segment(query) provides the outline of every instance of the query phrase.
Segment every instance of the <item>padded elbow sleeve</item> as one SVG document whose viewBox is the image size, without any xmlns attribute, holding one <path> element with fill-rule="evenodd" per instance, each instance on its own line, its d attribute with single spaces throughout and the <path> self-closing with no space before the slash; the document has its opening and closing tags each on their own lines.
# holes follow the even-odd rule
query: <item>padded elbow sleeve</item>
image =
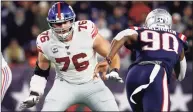
<svg viewBox="0 0 193 112">
<path fill-rule="evenodd" d="M 114 39 L 119 41 L 120 40 L 123 38 L 125 37 L 123 36 L 133 35 L 134 34 L 138 34 L 135 30 L 129 29 L 125 29 L 127 30 L 124 30 L 118 33 Z"/>
<path fill-rule="evenodd" d="M 178 80 L 181 81 L 184 79 L 186 72 L 187 66 L 186 59 L 185 56 L 181 62 L 180 60 L 180 71 L 179 75 Z"/>
<path fill-rule="evenodd" d="M 39 75 L 37 76 L 45 77 L 47 79 L 48 75 L 49 77 L 50 64 L 49 67 L 47 70 L 42 70 L 38 65 L 38 60 L 36 63 L 35 71 L 34 69 L 34 74 Z"/>
</svg>

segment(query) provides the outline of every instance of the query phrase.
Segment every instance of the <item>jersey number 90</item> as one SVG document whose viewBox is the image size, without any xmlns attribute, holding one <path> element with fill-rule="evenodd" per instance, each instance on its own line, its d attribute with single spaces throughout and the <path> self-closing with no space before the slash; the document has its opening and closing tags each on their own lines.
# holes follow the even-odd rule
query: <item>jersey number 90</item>
<svg viewBox="0 0 193 112">
<path fill-rule="evenodd" d="M 142 47 L 142 50 L 146 50 L 155 51 L 162 49 L 166 51 L 172 51 L 176 53 L 177 54 L 178 54 L 178 50 L 179 44 L 177 39 L 175 35 L 169 33 L 165 33 L 161 34 L 155 31 L 146 30 L 142 32 L 141 33 L 140 38 L 141 36 L 141 41 L 146 43 L 150 43 L 150 45 L 146 45 Z"/>
</svg>

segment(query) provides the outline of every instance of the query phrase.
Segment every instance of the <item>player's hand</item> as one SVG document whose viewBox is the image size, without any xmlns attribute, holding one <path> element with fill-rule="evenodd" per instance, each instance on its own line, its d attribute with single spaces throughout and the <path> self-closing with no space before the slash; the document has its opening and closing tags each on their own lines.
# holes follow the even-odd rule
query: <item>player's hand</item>
<svg viewBox="0 0 193 112">
<path fill-rule="evenodd" d="M 125 83 L 124 82 L 120 76 L 119 75 L 117 70 L 116 69 L 112 69 L 110 73 L 106 75 L 106 79 L 109 80 L 114 80 L 121 83 Z"/>
<path fill-rule="evenodd" d="M 106 60 L 103 61 L 98 63 L 95 68 L 94 73 L 93 79 L 98 78 L 98 73 L 101 72 L 102 74 L 102 79 L 105 80 L 107 79 L 106 76 L 109 64 L 108 66 L 108 64 Z"/>
<path fill-rule="evenodd" d="M 40 98 L 40 94 L 39 96 L 38 93 L 34 92 L 31 92 L 30 95 L 26 100 L 21 103 L 20 108 L 21 109 L 31 108 L 32 107 L 38 103 Z M 34 93 L 36 94 L 33 94 Z"/>
</svg>

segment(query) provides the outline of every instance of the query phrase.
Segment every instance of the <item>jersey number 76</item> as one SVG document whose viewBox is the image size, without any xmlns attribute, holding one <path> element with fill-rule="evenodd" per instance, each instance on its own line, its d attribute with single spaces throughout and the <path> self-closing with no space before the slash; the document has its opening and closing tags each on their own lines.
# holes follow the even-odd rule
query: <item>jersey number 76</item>
<svg viewBox="0 0 193 112">
<path fill-rule="evenodd" d="M 78 62 L 78 59 L 83 58 L 85 58 L 87 55 L 84 53 L 80 53 L 78 54 L 77 54 L 72 57 L 72 61 L 74 65 L 76 70 L 79 71 L 79 72 L 84 70 L 87 69 L 88 65 L 89 65 L 89 61 Z M 62 71 L 67 71 L 68 68 L 70 64 L 70 58 L 68 57 L 64 57 L 60 58 L 55 58 L 56 62 L 59 63 L 65 62 L 64 63 L 64 64 L 61 70 Z"/>
</svg>

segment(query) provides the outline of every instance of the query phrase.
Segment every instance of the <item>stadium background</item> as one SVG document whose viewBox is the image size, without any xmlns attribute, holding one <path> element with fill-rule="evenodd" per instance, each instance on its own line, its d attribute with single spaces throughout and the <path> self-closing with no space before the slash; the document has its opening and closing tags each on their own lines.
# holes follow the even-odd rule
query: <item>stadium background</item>
<svg viewBox="0 0 193 112">
<path fill-rule="evenodd" d="M 159 7 L 164 8 L 168 10 L 172 16 L 173 22 L 173 29 L 179 32 L 183 32 L 187 37 L 189 44 L 189 50 L 186 55 L 188 63 L 188 67 L 186 77 L 181 83 L 173 81 L 170 85 L 171 99 L 171 111 L 193 111 L 192 106 L 192 73 L 192 50 L 193 28 L 193 16 L 192 12 L 193 8 L 192 2 L 188 1 L 187 2 L 173 1 L 168 2 L 164 1 L 153 1 L 155 2 L 149 1 L 142 2 L 136 1 L 111 1 L 79 2 L 71 2 L 67 1 L 73 8 L 76 14 L 76 20 L 80 20 L 89 19 L 93 21 L 99 29 L 99 33 L 104 36 L 107 40 L 111 41 L 114 36 L 120 31 L 134 25 L 139 26 L 143 26 L 144 21 L 146 16 L 151 10 Z M 28 96 L 29 92 L 29 84 L 30 78 L 33 74 L 33 70 L 36 59 L 37 54 L 36 45 L 36 38 L 39 33 L 49 28 L 46 19 L 48 10 L 50 6 L 54 2 L 22 1 L 1 1 L 1 51 L 12 70 L 13 78 L 11 85 L 6 94 L 2 104 L 2 110 L 19 110 L 19 104 Z M 121 84 L 109 81 L 104 81 L 114 94 L 120 110 L 122 111 L 131 110 L 126 97 L 125 88 L 124 84 Z M 134 59 L 135 54 L 133 54 L 128 50 L 123 47 L 119 52 L 121 59 L 121 75 L 125 80 L 127 69 L 127 67 L 131 64 Z M 47 84 L 46 93 L 47 93 L 51 87 L 53 82 L 53 78 L 55 74 L 52 68 L 50 72 L 49 83 Z M 84 105 L 80 104 L 71 107 L 69 110 L 88 110 Z M 31 111 L 40 110 L 42 107 L 44 97 L 37 106 L 27 110 Z M 65 95 L 63 98 L 65 99 Z"/>
</svg>

